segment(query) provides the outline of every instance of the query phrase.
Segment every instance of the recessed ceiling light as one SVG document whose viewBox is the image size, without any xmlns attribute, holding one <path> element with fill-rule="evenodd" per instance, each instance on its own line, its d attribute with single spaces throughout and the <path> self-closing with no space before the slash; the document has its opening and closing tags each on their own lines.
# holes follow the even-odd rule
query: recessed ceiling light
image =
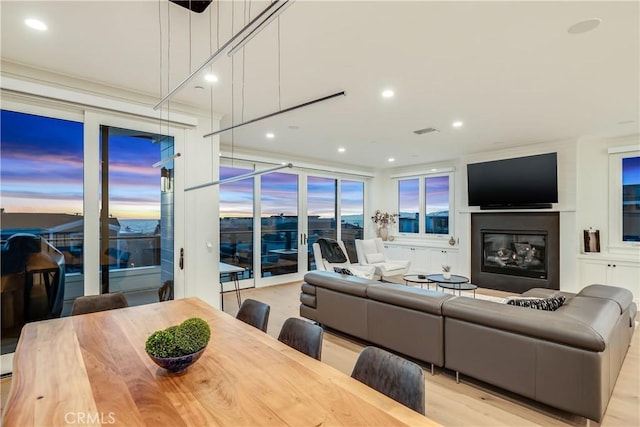
<svg viewBox="0 0 640 427">
<path fill-rule="evenodd" d="M 635 121 L 633 120 L 624 120 L 617 123 L 620 125 L 635 123 Z"/>
<path fill-rule="evenodd" d="M 343 153 L 347 150 L 343 147 L 339 147 L 341 148 L 338 148 L 338 152 Z"/>
<path fill-rule="evenodd" d="M 458 128 L 463 126 L 463 122 L 461 121 L 454 121 L 452 124 L 452 126 Z"/>
<path fill-rule="evenodd" d="M 568 32 L 570 34 L 580 34 L 588 32 L 593 30 L 599 26 L 602 20 L 598 18 L 594 18 L 579 22 L 569 27 Z"/>
<path fill-rule="evenodd" d="M 383 98 L 392 98 L 395 94 L 393 90 L 387 89 L 388 90 L 384 90 L 381 94 Z"/>
<path fill-rule="evenodd" d="M 296 125 L 289 125 L 288 128 L 292 130 L 298 130 L 300 127 Z"/>
<path fill-rule="evenodd" d="M 395 160 L 395 158 L 388 158 L 388 162 L 394 162 Z"/>
<path fill-rule="evenodd" d="M 271 139 L 273 139 L 275 137 L 274 133 L 266 133 L 266 138 Z"/>
<path fill-rule="evenodd" d="M 197 85 L 193 87 L 196 89 L 199 90 L 204 90 L 204 87 L 200 85 Z"/>
<path fill-rule="evenodd" d="M 48 29 L 47 25 L 43 22 L 37 19 L 29 18 L 24 21 L 26 25 L 33 29 L 39 30 L 40 31 L 44 31 Z"/>
<path fill-rule="evenodd" d="M 211 82 L 218 82 L 218 77 L 214 74 L 206 74 L 204 77 L 206 81 Z"/>
</svg>

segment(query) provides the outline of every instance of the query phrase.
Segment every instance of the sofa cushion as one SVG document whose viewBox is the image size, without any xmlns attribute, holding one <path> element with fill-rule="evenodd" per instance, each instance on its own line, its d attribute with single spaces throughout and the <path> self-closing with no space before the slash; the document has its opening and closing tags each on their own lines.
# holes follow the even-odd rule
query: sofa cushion
<svg viewBox="0 0 640 427">
<path fill-rule="evenodd" d="M 378 284 L 367 287 L 367 295 L 369 299 L 411 309 L 433 314 L 442 315 L 442 305 L 447 299 L 454 298 L 452 295 L 420 288 L 416 288 L 397 284 Z"/>
<path fill-rule="evenodd" d="M 334 267 L 333 270 L 335 272 L 344 275 L 354 275 L 349 268 L 343 267 Z"/>
<path fill-rule="evenodd" d="M 558 296 L 556 297 L 543 298 L 527 297 L 510 297 L 506 298 L 505 303 L 507 304 L 534 309 L 550 311 L 555 311 L 565 303 L 566 299 L 564 296 Z"/>
<path fill-rule="evenodd" d="M 301 288 L 302 292 L 308 294 L 312 295 L 316 295 L 316 287 L 307 283 L 302 282 Z"/>
<path fill-rule="evenodd" d="M 317 306 L 317 299 L 315 295 L 305 294 L 307 293 L 301 293 L 300 296 L 300 302 L 304 305 L 314 308 L 318 307 Z"/>
<path fill-rule="evenodd" d="M 448 299 L 443 304 L 442 311 L 445 317 L 449 317 L 489 327 L 503 330 L 592 351 L 605 351 L 606 341 L 609 337 L 619 317 L 616 304 L 608 300 L 592 298 L 572 298 L 562 307 L 554 312 L 550 312 L 538 310 L 525 310 L 514 306 L 482 300 L 462 297 Z"/>
<path fill-rule="evenodd" d="M 305 282 L 311 285 L 314 285 L 321 288 L 325 288 L 344 293 L 361 297 L 366 297 L 367 285 L 379 283 L 371 280 L 355 276 L 342 275 L 331 271 L 319 271 L 317 270 L 306 273 L 304 277 Z"/>
<path fill-rule="evenodd" d="M 547 298 L 561 296 L 563 296 L 568 299 L 573 297 L 577 294 L 574 293 L 545 288 L 532 288 L 527 291 L 521 294 L 520 297 L 528 297 Z"/>
<path fill-rule="evenodd" d="M 578 295 L 582 296 L 602 298 L 611 300 L 617 303 L 620 308 L 620 313 L 623 313 L 630 305 L 633 301 L 633 294 L 628 290 L 623 288 L 604 285 L 593 284 L 586 287 L 581 290 Z"/>
</svg>

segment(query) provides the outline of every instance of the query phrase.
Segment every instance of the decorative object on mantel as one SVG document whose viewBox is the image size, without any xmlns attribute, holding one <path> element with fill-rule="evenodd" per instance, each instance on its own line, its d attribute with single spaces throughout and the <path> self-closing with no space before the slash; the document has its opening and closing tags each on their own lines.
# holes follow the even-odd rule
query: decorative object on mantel
<svg viewBox="0 0 640 427">
<path fill-rule="evenodd" d="M 600 239 L 599 230 L 593 230 L 590 226 L 589 230 L 583 230 L 584 242 L 584 253 L 600 253 Z"/>
<path fill-rule="evenodd" d="M 179 325 L 175 325 L 163 330 L 159 330 L 150 335 L 147 340 L 145 346 L 145 350 L 152 360 L 159 366 L 173 373 L 180 373 L 184 371 L 192 364 L 199 359 L 206 348 L 210 338 L 211 331 L 207 322 L 200 318 L 191 318 L 186 320 Z"/>
<path fill-rule="evenodd" d="M 448 280 L 451 279 L 451 266 L 445 265 L 443 265 L 442 268 L 443 272 L 442 274 L 444 278 L 444 279 Z"/>
<path fill-rule="evenodd" d="M 387 241 L 389 237 L 389 231 L 387 225 L 396 223 L 396 218 L 398 215 L 397 213 L 391 214 L 387 212 L 383 212 L 377 209 L 375 213 L 371 218 L 376 225 L 378 225 L 378 237 L 382 238 L 383 241 Z"/>
</svg>

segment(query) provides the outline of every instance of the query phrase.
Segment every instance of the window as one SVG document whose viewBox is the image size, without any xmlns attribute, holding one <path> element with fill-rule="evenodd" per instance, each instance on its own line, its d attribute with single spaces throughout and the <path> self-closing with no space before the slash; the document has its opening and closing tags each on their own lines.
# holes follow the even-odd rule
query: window
<svg viewBox="0 0 640 427">
<path fill-rule="evenodd" d="M 2 148 L 0 158 L 0 171 L 2 208 L 0 221 L 3 248 L 0 263 L 2 267 L 2 354 L 13 352 L 24 323 L 63 315 L 63 298 L 72 299 L 74 289 L 81 288 L 83 265 L 83 123 L 3 110 L 0 114 L 0 141 Z M 32 267 L 36 260 L 38 268 Z"/>
<path fill-rule="evenodd" d="M 253 278 L 253 258 L 254 182 L 254 178 L 250 177 L 238 181 L 221 184 L 219 189 L 220 211 L 220 261 L 245 268 L 241 278 Z M 253 172 L 253 169 L 224 166 L 220 166 L 219 176 L 221 180 Z M 231 277 L 222 277 L 222 281 L 230 281 Z"/>
<path fill-rule="evenodd" d="M 399 233 L 419 233 L 419 221 L 418 221 L 420 209 L 419 196 L 420 198 L 419 185 L 419 179 L 400 180 L 398 184 L 399 210 Z"/>
<path fill-rule="evenodd" d="M 625 242 L 640 242 L 640 157 L 622 158 L 622 240 Z"/>
<path fill-rule="evenodd" d="M 341 180 L 341 239 L 345 245 L 349 257 L 351 261 L 356 262 L 357 258 L 355 247 L 355 240 L 363 238 L 364 224 L 364 182 L 360 181 Z"/>
<path fill-rule="evenodd" d="M 609 246 L 621 248 L 632 246 L 637 246 L 640 242 L 640 151 L 624 148 L 610 149 L 609 159 L 610 187 L 609 193 L 610 205 Z"/>
<path fill-rule="evenodd" d="M 398 180 L 398 192 L 399 232 L 404 233 L 434 235 L 448 235 L 452 233 L 452 226 L 449 213 L 451 209 L 452 195 L 452 174 L 436 174 L 415 178 Z"/>
<path fill-rule="evenodd" d="M 425 178 L 425 232 L 428 234 L 449 234 L 449 176 L 443 176 L 429 177 Z"/>
</svg>

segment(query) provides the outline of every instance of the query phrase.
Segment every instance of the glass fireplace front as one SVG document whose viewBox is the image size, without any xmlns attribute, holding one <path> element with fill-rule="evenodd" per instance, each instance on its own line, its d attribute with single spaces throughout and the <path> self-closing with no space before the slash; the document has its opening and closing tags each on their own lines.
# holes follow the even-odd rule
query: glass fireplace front
<svg viewBox="0 0 640 427">
<path fill-rule="evenodd" d="M 483 245 L 483 257 L 481 271 L 491 273 L 547 279 L 546 245 L 547 239 L 547 232 L 491 231 L 482 231 Z"/>
</svg>

